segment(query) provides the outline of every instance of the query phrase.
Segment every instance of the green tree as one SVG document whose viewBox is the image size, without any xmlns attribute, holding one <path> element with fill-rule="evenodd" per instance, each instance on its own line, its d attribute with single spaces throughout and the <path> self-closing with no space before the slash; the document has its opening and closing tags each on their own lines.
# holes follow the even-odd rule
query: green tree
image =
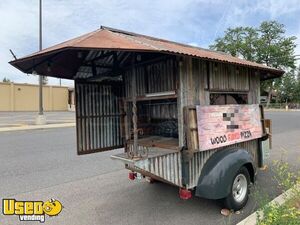
<svg viewBox="0 0 300 225">
<path fill-rule="evenodd" d="M 2 82 L 7 83 L 11 83 L 11 80 L 8 78 L 4 77 L 2 81 Z"/>
<path fill-rule="evenodd" d="M 286 38 L 284 25 L 274 21 L 266 21 L 261 23 L 258 28 L 246 27 L 229 28 L 225 33 L 224 37 L 216 39 L 214 44 L 209 47 L 212 49 L 225 52 L 235 56 L 241 57 L 247 60 L 258 62 L 275 68 L 286 70 L 295 69 L 295 61 L 294 52 L 296 45 L 295 43 L 296 37 L 292 36 Z M 271 98 L 271 94 L 273 90 L 278 88 L 282 83 L 281 77 L 276 79 L 262 82 L 261 89 L 268 91 L 268 96 L 267 105 L 269 105 Z"/>
<path fill-rule="evenodd" d="M 296 80 L 300 82 L 300 64 L 297 71 L 297 77 L 296 78 L 298 79 Z"/>
<path fill-rule="evenodd" d="M 42 80 L 43 85 L 47 85 L 48 83 L 48 77 L 44 76 L 43 75 Z"/>
<path fill-rule="evenodd" d="M 258 38 L 258 33 L 256 29 L 249 27 L 239 27 L 235 28 L 228 28 L 225 32 L 225 34 L 223 38 L 218 38 L 215 40 L 215 44 L 208 46 L 212 49 L 225 52 L 231 54 L 232 56 L 241 57 L 248 60 L 255 61 L 255 56 L 256 42 Z"/>
<path fill-rule="evenodd" d="M 292 71 L 287 72 L 282 78 L 280 86 L 278 88 L 278 95 L 277 97 L 280 102 L 297 102 L 297 89 L 298 83 L 295 75 L 295 71 L 294 70 L 290 70 Z"/>
</svg>

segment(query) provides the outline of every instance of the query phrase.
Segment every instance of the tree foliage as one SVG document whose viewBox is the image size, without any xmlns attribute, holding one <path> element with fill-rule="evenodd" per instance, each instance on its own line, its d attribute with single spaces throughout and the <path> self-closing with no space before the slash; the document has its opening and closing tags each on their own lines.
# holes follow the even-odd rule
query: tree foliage
<svg viewBox="0 0 300 225">
<path fill-rule="evenodd" d="M 11 83 L 11 80 L 8 78 L 4 77 L 2 81 L 2 82 L 7 83 Z"/>
<path fill-rule="evenodd" d="M 295 69 L 295 61 L 294 52 L 296 45 L 295 43 L 296 37 L 292 36 L 287 38 L 285 34 L 286 31 L 284 25 L 279 23 L 276 21 L 266 21 L 261 23 L 259 27 L 255 28 L 251 27 L 244 27 L 228 28 L 225 32 L 224 37 L 216 39 L 214 44 L 210 46 L 211 49 L 228 53 L 235 56 L 276 68 L 289 71 Z M 269 97 L 274 88 L 277 92 L 283 81 L 288 82 L 289 76 L 285 76 L 285 78 L 279 78 L 262 82 L 262 89 L 269 92 Z"/>
<path fill-rule="evenodd" d="M 236 28 L 228 28 L 223 38 L 218 38 L 215 40 L 215 44 L 210 46 L 210 48 L 216 50 L 225 52 L 231 54 L 232 56 L 241 57 L 248 60 L 255 61 L 255 55 L 256 41 L 258 38 L 258 33 L 256 29 L 249 27 L 238 27 Z"/>
<path fill-rule="evenodd" d="M 44 76 L 42 78 L 42 83 L 43 85 L 47 85 L 48 83 L 48 77 Z"/>
<path fill-rule="evenodd" d="M 292 70 L 288 72 L 283 76 L 281 81 L 282 81 L 278 88 L 278 94 L 277 98 L 279 102 L 286 102 L 299 103 L 300 101 L 300 81 L 297 79 L 296 72 L 295 70 Z"/>
</svg>

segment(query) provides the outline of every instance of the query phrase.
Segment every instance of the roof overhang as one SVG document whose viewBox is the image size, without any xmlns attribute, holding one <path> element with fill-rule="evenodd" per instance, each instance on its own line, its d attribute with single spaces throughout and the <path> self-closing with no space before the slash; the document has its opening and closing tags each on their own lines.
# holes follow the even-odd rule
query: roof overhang
<svg viewBox="0 0 300 225">
<path fill-rule="evenodd" d="M 65 42 L 59 44 L 19 59 L 10 62 L 10 64 L 25 73 L 29 74 L 34 71 L 38 74 L 46 76 L 69 79 L 74 79 L 79 69 L 88 62 L 92 68 L 94 66 L 99 67 L 103 66 L 103 71 L 105 71 L 105 67 L 113 66 L 114 62 L 113 57 L 117 57 L 119 61 L 127 55 L 134 52 L 155 54 L 187 56 L 220 62 L 233 64 L 253 68 L 259 70 L 262 80 L 270 79 L 282 76 L 284 71 L 253 62 L 248 61 L 223 53 L 182 44 L 133 33 L 128 32 L 105 27 L 102 27 L 95 31 Z M 103 54 L 108 54 L 102 60 L 98 60 L 99 65 L 94 65 L 95 59 Z"/>
</svg>

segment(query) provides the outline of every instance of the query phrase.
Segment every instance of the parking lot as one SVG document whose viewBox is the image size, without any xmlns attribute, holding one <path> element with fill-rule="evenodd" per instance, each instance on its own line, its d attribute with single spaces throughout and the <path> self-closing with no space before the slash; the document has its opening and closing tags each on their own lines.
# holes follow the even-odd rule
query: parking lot
<svg viewBox="0 0 300 225">
<path fill-rule="evenodd" d="M 35 120 L 38 114 L 37 112 L 0 112 L 0 128 L 3 127 L 18 127 L 22 126 L 33 125 L 35 124 Z M 52 124 L 69 123 L 75 122 L 75 112 L 71 112 L 65 111 L 63 112 L 44 112 L 45 117 L 46 115 L 47 122 L 48 124 Z"/>
<path fill-rule="evenodd" d="M 144 180 L 129 181 L 128 176 L 128 171 L 124 169 L 122 164 L 112 160 L 109 156 L 122 151 L 122 149 L 112 151 L 81 156 L 76 156 L 76 137 L 75 128 L 66 128 L 5 132 L 0 132 L 0 198 L 14 198 L 18 200 L 40 200 L 45 201 L 51 198 L 59 199 L 64 207 L 61 213 L 56 217 L 46 218 L 46 224 L 124 224 L 132 225 L 149 224 L 203 224 L 207 225 L 222 224 L 234 224 L 248 215 L 258 206 L 252 198 L 239 215 L 233 214 L 230 218 L 226 218 L 220 214 L 221 207 L 218 202 L 195 197 L 186 201 L 179 199 L 178 188 L 161 183 L 150 184 Z M 291 164 L 291 168 L 295 171 L 299 170 L 300 154 L 300 112 L 267 112 L 265 116 L 273 120 L 273 149 L 271 153 L 270 164 L 273 160 L 284 158 Z M 281 193 L 274 184 L 271 170 L 259 171 L 257 183 L 273 197 Z M 1 224 L 21 224 L 17 216 L 6 216 L 0 215 Z"/>
</svg>

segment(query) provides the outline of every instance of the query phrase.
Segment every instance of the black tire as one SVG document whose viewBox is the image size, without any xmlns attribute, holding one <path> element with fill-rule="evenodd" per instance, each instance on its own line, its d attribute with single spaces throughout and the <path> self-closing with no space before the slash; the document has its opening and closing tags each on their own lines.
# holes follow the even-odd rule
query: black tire
<svg viewBox="0 0 300 225">
<path fill-rule="evenodd" d="M 239 210 L 245 206 L 248 200 L 249 193 L 250 177 L 249 173 L 246 167 L 241 167 L 236 174 L 231 182 L 230 193 L 223 201 L 224 204 L 226 208 L 234 210 L 234 211 Z M 244 184 L 241 189 L 241 190 L 240 194 L 238 190 L 233 188 L 234 184 L 238 184 L 238 186 L 242 179 L 243 180 L 242 183 Z M 247 185 L 245 187 L 244 179 L 246 178 Z"/>
</svg>

